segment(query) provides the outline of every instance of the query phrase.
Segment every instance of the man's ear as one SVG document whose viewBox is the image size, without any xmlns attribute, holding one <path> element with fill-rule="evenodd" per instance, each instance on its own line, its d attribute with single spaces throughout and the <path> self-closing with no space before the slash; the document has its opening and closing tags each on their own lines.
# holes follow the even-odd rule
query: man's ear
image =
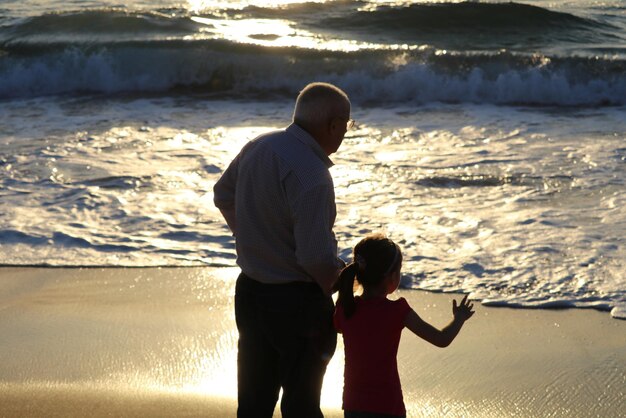
<svg viewBox="0 0 626 418">
<path fill-rule="evenodd" d="M 329 125 L 329 132 L 332 132 L 340 127 L 341 119 L 342 118 L 336 117 L 332 117 L 330 121 L 328 127 Z"/>
</svg>

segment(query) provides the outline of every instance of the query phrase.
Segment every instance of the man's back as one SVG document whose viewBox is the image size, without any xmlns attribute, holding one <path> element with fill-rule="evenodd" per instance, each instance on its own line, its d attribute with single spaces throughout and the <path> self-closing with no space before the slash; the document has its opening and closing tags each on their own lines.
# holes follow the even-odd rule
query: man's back
<svg viewBox="0 0 626 418">
<path fill-rule="evenodd" d="M 332 178 L 327 168 L 333 164 L 310 136 L 295 124 L 286 129 L 265 134 L 247 144 L 215 188 L 216 204 L 233 197 L 237 203 L 235 210 L 238 263 L 245 273 L 265 283 L 280 283 L 296 281 L 312 281 L 318 268 L 336 257 L 337 249 L 332 227 L 336 216 Z M 234 196 L 229 195 L 234 187 Z M 332 268 L 341 267 L 336 263 Z"/>
</svg>

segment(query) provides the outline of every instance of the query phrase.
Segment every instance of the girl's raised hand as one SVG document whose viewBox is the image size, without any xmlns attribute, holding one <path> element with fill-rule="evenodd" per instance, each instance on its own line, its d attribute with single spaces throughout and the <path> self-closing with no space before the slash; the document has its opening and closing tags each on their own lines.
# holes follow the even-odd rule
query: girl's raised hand
<svg viewBox="0 0 626 418">
<path fill-rule="evenodd" d="M 460 320 L 465 321 L 471 317 L 474 313 L 473 308 L 473 303 L 471 303 L 467 300 L 468 296 L 467 293 L 458 306 L 456 300 L 453 300 L 453 312 L 454 318 Z"/>
</svg>

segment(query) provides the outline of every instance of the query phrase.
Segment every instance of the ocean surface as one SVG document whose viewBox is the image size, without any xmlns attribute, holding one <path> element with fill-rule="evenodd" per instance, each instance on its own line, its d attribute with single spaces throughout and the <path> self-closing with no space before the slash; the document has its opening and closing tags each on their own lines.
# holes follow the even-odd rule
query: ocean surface
<svg viewBox="0 0 626 418">
<path fill-rule="evenodd" d="M 115 1 L 0 0 L 0 266 L 235 266 L 234 241 L 212 200 L 212 185 L 241 146 L 260 133 L 289 125 L 295 96 L 311 80 L 338 84 L 351 96 L 356 124 L 333 159 L 338 211 L 336 230 L 342 258 L 349 260 L 352 246 L 367 232 L 383 231 L 400 244 L 405 256 L 403 287 L 448 292 L 468 292 L 483 304 L 530 308 L 595 308 L 626 320 L 626 90 L 626 4 L 620 0 L 570 0 L 511 2 L 355 1 L 194 1 L 136 0 L 122 4 Z"/>
</svg>

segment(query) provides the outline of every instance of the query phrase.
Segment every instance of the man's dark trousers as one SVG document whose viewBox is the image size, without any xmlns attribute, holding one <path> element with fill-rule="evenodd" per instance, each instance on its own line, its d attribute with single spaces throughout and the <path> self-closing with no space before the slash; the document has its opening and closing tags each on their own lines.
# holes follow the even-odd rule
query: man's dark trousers
<svg viewBox="0 0 626 418">
<path fill-rule="evenodd" d="M 283 418 L 323 418 L 319 405 L 321 389 L 326 368 L 336 348 L 337 336 L 332 323 L 334 306 L 331 298 L 325 295 L 316 283 L 295 282 L 284 284 L 263 284 L 242 273 L 237 280 L 235 298 L 235 316 L 239 333 L 238 350 L 238 418 L 271 418 L 282 386 L 281 411 Z"/>
</svg>

